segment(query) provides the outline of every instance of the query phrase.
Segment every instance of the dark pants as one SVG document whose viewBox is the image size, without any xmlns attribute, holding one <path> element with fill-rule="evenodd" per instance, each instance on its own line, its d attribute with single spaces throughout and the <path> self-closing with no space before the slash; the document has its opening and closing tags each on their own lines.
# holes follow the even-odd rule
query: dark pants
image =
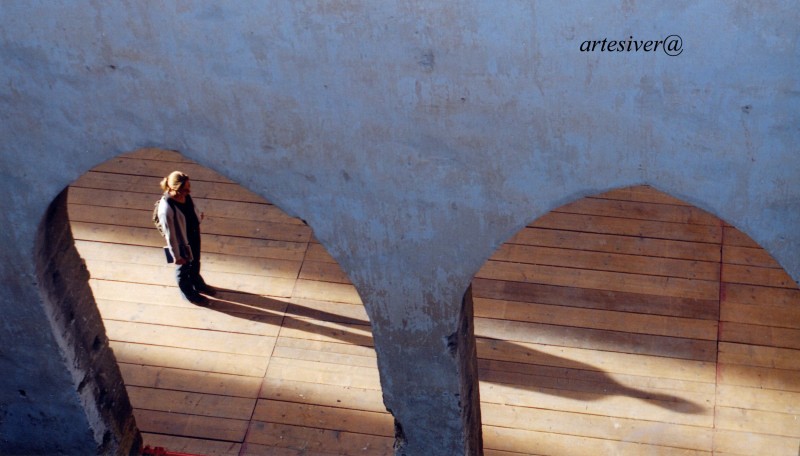
<svg viewBox="0 0 800 456">
<path fill-rule="evenodd" d="M 195 243 L 191 244 L 193 260 L 176 267 L 176 279 L 179 287 L 185 298 L 191 301 L 200 298 L 199 292 L 205 290 L 206 284 L 200 273 L 201 264 L 200 259 L 200 242 L 196 241 Z"/>
</svg>

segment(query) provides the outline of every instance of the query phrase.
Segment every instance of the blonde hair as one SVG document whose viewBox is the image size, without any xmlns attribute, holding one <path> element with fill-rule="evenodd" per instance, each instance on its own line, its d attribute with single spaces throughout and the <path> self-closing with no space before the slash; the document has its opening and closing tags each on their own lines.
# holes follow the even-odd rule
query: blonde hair
<svg viewBox="0 0 800 456">
<path fill-rule="evenodd" d="M 177 192 L 184 184 L 189 179 L 188 175 L 180 171 L 174 171 L 171 173 L 161 181 L 160 185 L 163 191 Z"/>
</svg>

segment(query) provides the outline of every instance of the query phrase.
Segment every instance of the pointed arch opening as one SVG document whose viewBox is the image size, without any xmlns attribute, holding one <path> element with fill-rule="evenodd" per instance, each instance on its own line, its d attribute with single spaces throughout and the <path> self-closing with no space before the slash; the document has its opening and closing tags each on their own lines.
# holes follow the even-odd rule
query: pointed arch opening
<svg viewBox="0 0 800 456">
<path fill-rule="evenodd" d="M 496 250 L 475 276 L 465 297 L 472 297 L 479 370 L 484 449 L 505 454 L 669 454 L 687 452 L 702 454 L 796 454 L 800 438 L 795 422 L 800 404 L 800 288 L 768 254 L 741 231 L 710 214 L 648 186 L 636 186 L 588 197 L 561 207 L 532 222 Z"/>
<path fill-rule="evenodd" d="M 63 217 L 49 221 L 41 242 L 49 241 L 55 229 L 69 235 L 64 242 L 73 254 L 72 263 L 54 262 L 45 274 L 56 275 L 71 288 L 81 288 L 83 307 L 61 312 L 76 321 L 85 322 L 90 313 L 96 321 L 94 346 L 106 346 L 111 362 L 93 367 L 102 377 L 109 371 L 116 371 L 120 396 L 128 401 L 144 446 L 196 454 L 238 454 L 242 451 L 346 451 L 350 448 L 370 448 L 370 454 L 390 453 L 394 437 L 393 420 L 383 405 L 369 320 L 355 287 L 302 220 L 289 216 L 259 196 L 172 150 L 142 149 L 112 159 L 83 174 L 52 204 Z M 218 292 L 202 307 L 183 300 L 176 284 L 172 265 L 166 263 L 162 248 L 165 243 L 151 221 L 153 206 L 160 195 L 159 181 L 176 168 L 191 176 L 193 201 L 206 213 L 202 225 L 202 275 Z"/>
</svg>

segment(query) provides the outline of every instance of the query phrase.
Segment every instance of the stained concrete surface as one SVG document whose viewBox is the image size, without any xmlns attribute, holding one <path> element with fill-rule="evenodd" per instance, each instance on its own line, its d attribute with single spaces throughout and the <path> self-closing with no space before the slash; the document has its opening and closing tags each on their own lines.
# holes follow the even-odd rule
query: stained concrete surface
<svg viewBox="0 0 800 456">
<path fill-rule="evenodd" d="M 463 294 L 472 276 L 497 246 L 527 223 L 551 209 L 585 195 L 634 184 L 648 184 L 709 211 L 741 229 L 767 249 L 796 280 L 800 277 L 800 118 L 798 11 L 793 1 L 730 2 L 506 2 L 470 1 L 453 4 L 422 0 L 406 3 L 289 1 L 253 3 L 151 3 L 70 1 L 0 3 L 0 138 L 0 187 L 5 197 L 0 243 L 3 322 L 1 372 L 12 372 L 0 388 L 0 448 L 22 448 L 36 434 L 42 451 L 66 436 L 85 442 L 84 414 L 63 360 L 65 347 L 55 344 L 46 310 L 52 303 L 40 294 L 35 266 L 35 234 L 47 207 L 64 187 L 90 168 L 121 153 L 147 146 L 173 149 L 225 175 L 307 221 L 358 288 L 372 319 L 386 404 L 403 425 L 406 454 L 456 454 L 465 451 L 463 405 L 454 399 L 465 374 L 447 353 L 447 336 L 457 330 Z M 684 48 L 679 56 L 640 52 L 580 52 L 583 40 L 663 38 L 680 34 Z M 22 394 L 18 391 L 49 391 L 51 395 Z"/>
</svg>

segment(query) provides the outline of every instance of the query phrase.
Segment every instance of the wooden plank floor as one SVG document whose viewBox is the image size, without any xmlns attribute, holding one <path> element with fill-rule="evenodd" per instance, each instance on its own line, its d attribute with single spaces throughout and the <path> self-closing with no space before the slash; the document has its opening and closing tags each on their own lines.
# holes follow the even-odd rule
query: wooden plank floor
<svg viewBox="0 0 800 456">
<path fill-rule="evenodd" d="M 739 231 L 703 211 L 647 187 L 635 187 L 586 198 L 559 208 L 528 226 L 500 248 L 476 275 L 473 285 L 486 454 L 508 456 L 522 454 L 563 455 L 631 454 L 644 455 L 798 455 L 800 438 L 800 290 L 772 258 Z"/>
<path fill-rule="evenodd" d="M 796 419 L 800 406 L 800 291 L 774 261 L 743 234 L 706 213 L 647 187 L 634 187 L 580 200 L 550 213 L 528 226 L 498 249 L 473 280 L 485 453 L 492 456 L 613 454 L 706 455 L 797 454 L 800 438 Z M 69 211 L 77 248 L 88 265 L 93 290 L 147 445 L 196 454 L 233 455 L 391 455 L 394 423 L 383 406 L 368 318 L 353 285 L 305 225 L 229 180 L 172 152 L 147 148 L 100 165 L 69 187 Z M 150 220 L 160 178 L 177 168 L 192 176 L 194 198 L 207 214 L 203 227 L 203 276 L 222 291 L 208 308 L 181 301 L 170 266 L 163 263 L 162 241 Z"/>
<path fill-rule="evenodd" d="M 116 158 L 85 174 L 69 188 L 69 212 L 77 249 L 86 262 L 91 278 L 90 283 L 120 367 L 145 444 L 175 451 L 209 455 L 326 455 L 330 454 L 381 455 L 392 453 L 393 421 L 383 406 L 369 322 L 356 290 L 326 251 L 315 241 L 308 226 L 227 179 L 172 152 L 149 149 Z M 161 247 L 164 243 L 150 221 L 160 179 L 177 168 L 192 177 L 194 199 L 204 211 L 202 268 L 207 281 L 222 290 L 208 307 L 198 307 L 180 299 L 172 266 L 164 263 Z"/>
</svg>

